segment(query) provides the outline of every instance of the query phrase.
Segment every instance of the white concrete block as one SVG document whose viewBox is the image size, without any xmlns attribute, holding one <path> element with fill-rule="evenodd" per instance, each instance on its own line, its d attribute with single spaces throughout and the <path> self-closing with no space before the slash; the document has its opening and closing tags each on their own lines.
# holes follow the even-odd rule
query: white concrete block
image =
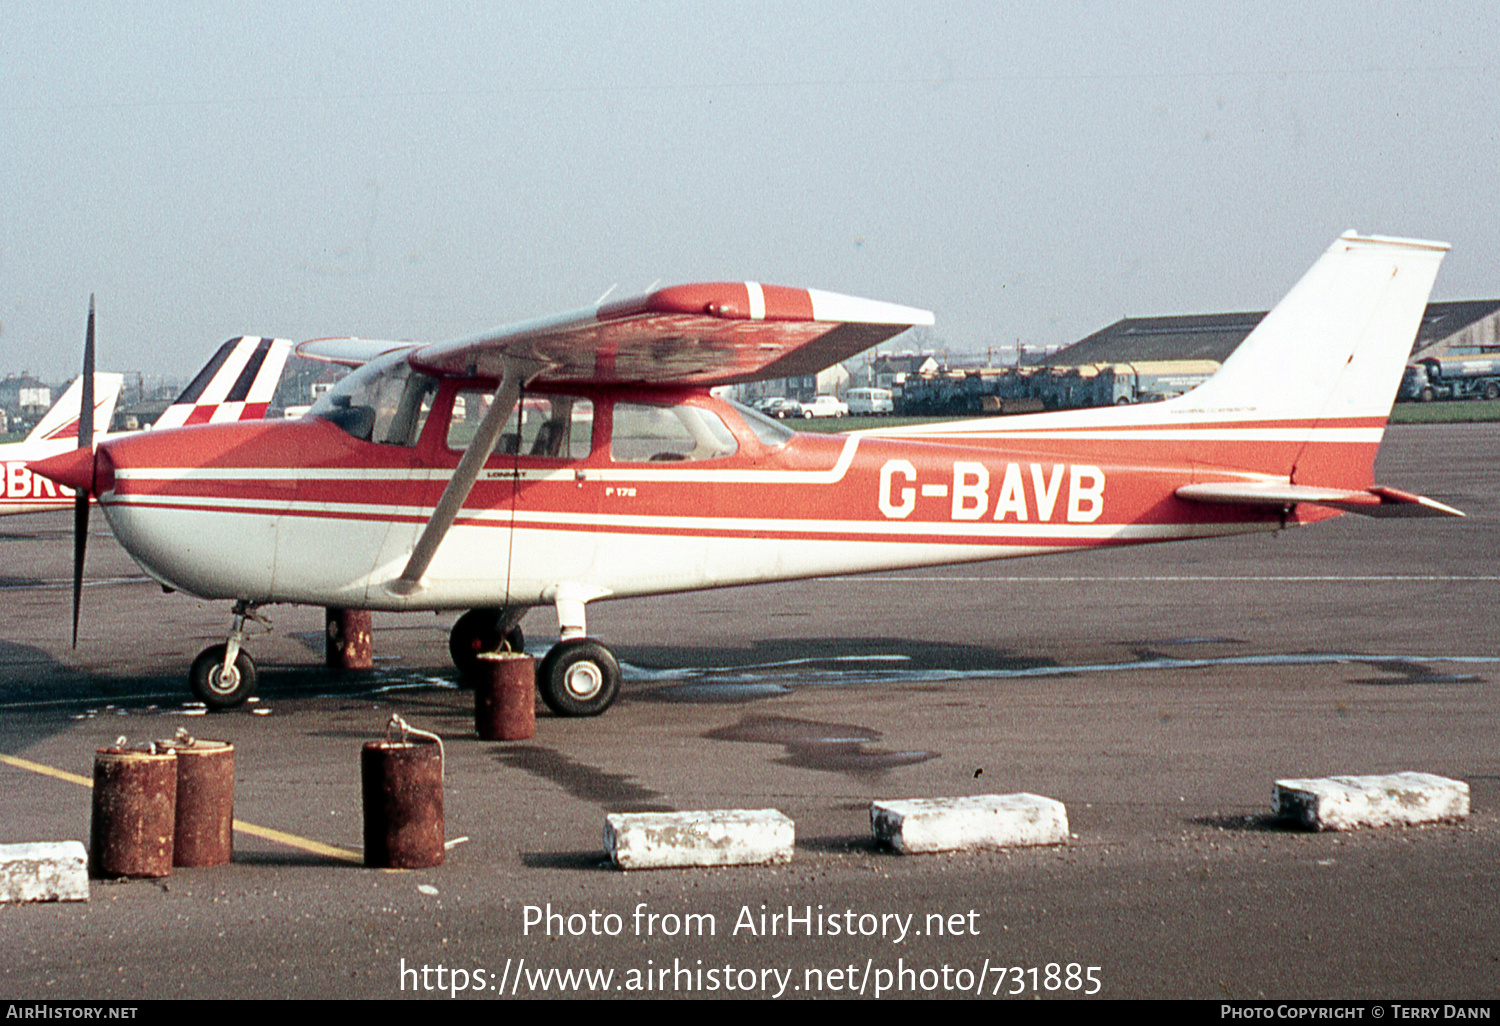
<svg viewBox="0 0 1500 1026">
<path fill-rule="evenodd" d="M 794 821 L 775 809 L 608 814 L 604 830 L 604 848 L 615 865 L 622 869 L 635 869 L 780 863 L 791 862 L 795 837 Z"/>
<path fill-rule="evenodd" d="M 90 898 L 86 851 L 81 841 L 66 841 L 0 845 L 0 902 L 63 901 L 86 901 Z"/>
<path fill-rule="evenodd" d="M 871 803 L 871 827 L 875 840 L 905 854 L 1059 844 L 1067 842 L 1069 830 L 1065 806 L 1059 801 L 1032 794 L 1022 793 L 1006 795 L 983 795 L 962 797 L 877 801 Z"/>
<path fill-rule="evenodd" d="M 1406 825 L 1467 818 L 1470 807 L 1468 783 L 1425 773 L 1406 772 L 1379 776 L 1344 776 L 1328 778 L 1278 780 L 1275 785 L 1274 810 L 1278 816 L 1295 819 L 1306 828 L 1323 831 L 1349 830 L 1364 826 Z"/>
</svg>

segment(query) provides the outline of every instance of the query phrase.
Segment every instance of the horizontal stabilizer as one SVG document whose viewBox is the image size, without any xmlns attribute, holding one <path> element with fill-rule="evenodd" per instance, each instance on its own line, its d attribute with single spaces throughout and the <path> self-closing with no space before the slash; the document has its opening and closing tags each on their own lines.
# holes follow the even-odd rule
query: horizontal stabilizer
<svg viewBox="0 0 1500 1026">
<path fill-rule="evenodd" d="M 1361 491 L 1293 484 L 1285 481 L 1223 482 L 1186 485 L 1176 489 L 1176 496 L 1189 501 L 1220 504 L 1287 507 L 1300 503 L 1308 503 L 1373 517 L 1411 517 L 1466 516 L 1463 512 L 1430 498 L 1379 485 Z"/>
</svg>

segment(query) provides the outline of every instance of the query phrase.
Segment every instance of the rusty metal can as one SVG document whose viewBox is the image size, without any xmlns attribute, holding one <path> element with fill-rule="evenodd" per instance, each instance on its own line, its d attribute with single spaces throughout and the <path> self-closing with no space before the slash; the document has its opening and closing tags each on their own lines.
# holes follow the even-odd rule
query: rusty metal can
<svg viewBox="0 0 1500 1026">
<path fill-rule="evenodd" d="M 476 730 L 480 739 L 509 741 L 529 739 L 535 735 L 535 659 L 526 653 L 497 652 L 478 654 L 477 659 L 478 670 L 474 682 Z"/>
<path fill-rule="evenodd" d="M 326 641 L 325 646 L 326 665 L 333 669 L 354 670 L 367 670 L 373 668 L 373 650 L 371 614 L 369 610 L 354 610 L 329 607 L 325 612 Z"/>
<path fill-rule="evenodd" d="M 233 851 L 234 749 L 230 742 L 186 737 L 181 735 L 177 738 L 157 743 L 159 747 L 177 754 L 177 784 L 173 865 L 180 868 L 226 865 L 231 859 Z"/>
<path fill-rule="evenodd" d="M 369 741 L 363 747 L 361 761 L 364 825 L 365 865 L 378 868 L 424 868 L 442 864 L 444 856 L 443 768 L 440 745 L 432 741 Z"/>
<path fill-rule="evenodd" d="M 127 749 L 119 745 L 96 751 L 90 835 L 90 872 L 97 877 L 168 877 L 173 865 L 177 779 L 176 754 Z"/>
</svg>

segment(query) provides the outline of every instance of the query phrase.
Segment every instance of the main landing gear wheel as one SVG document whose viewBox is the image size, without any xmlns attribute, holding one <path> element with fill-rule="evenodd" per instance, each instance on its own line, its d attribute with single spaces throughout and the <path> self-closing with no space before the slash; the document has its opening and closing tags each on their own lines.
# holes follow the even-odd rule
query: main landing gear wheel
<svg viewBox="0 0 1500 1026">
<path fill-rule="evenodd" d="M 570 717 L 596 716 L 608 709 L 617 696 L 621 679 L 621 671 L 615 658 L 605 646 L 589 638 L 573 638 L 558 642 L 547 654 L 537 670 L 537 686 L 545 703 L 556 715 Z"/>
<path fill-rule="evenodd" d="M 257 677 L 254 662 L 243 649 L 238 653 L 232 666 L 225 672 L 225 660 L 227 645 L 221 644 L 206 648 L 193 662 L 190 673 L 190 685 L 193 692 L 212 711 L 226 710 L 243 704 L 255 692 Z"/>
<path fill-rule="evenodd" d="M 502 633 L 500 627 L 502 611 L 493 609 L 474 609 L 463 614 L 455 623 L 450 633 L 449 646 L 451 659 L 463 678 L 472 677 L 479 668 L 479 654 L 499 651 L 524 652 L 524 636 L 519 624 Z"/>
</svg>

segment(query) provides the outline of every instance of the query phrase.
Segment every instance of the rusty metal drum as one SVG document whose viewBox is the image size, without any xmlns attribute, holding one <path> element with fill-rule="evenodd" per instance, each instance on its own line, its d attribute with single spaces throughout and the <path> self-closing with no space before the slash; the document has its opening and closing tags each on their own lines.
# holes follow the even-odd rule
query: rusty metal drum
<svg viewBox="0 0 1500 1026">
<path fill-rule="evenodd" d="M 364 823 L 365 865 L 378 868 L 425 868 L 442 864 L 444 856 L 443 764 L 441 746 L 430 740 L 388 740 L 367 742 L 362 749 L 361 768 Z"/>
<path fill-rule="evenodd" d="M 216 866 L 230 863 L 233 854 L 234 748 L 230 742 L 180 736 L 157 744 L 177 754 L 177 786 L 173 865 L 180 868 Z"/>
<path fill-rule="evenodd" d="M 90 835 L 90 872 L 97 877 L 139 877 L 156 878 L 168 876 L 173 866 L 177 777 L 177 757 L 171 752 L 159 753 L 152 750 L 132 750 L 118 745 L 96 752 Z"/>
<path fill-rule="evenodd" d="M 369 610 L 338 609 L 330 607 L 325 610 L 325 653 L 326 665 L 333 669 L 354 670 L 367 670 L 373 668 L 373 650 L 371 614 Z"/>
<path fill-rule="evenodd" d="M 535 735 L 535 659 L 526 653 L 497 652 L 478 654 L 477 659 L 478 670 L 474 676 L 476 730 L 480 739 L 509 741 L 529 739 Z"/>
</svg>

